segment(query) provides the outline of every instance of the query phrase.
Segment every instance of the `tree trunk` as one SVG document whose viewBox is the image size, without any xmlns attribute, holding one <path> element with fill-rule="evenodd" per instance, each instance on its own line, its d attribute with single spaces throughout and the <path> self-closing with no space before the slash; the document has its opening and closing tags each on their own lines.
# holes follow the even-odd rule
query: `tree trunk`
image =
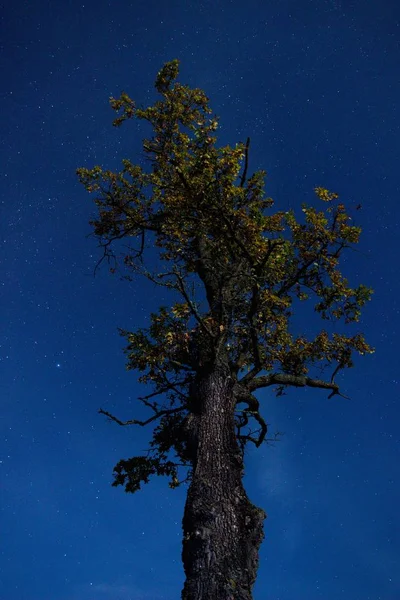
<svg viewBox="0 0 400 600">
<path fill-rule="evenodd" d="M 200 378 L 195 388 L 197 410 L 197 446 L 193 469 L 193 477 L 188 491 L 183 520 L 183 531 L 184 535 L 182 557 L 186 577 L 181 600 L 251 600 L 258 564 L 258 550 L 263 538 L 263 521 L 267 515 L 249 501 L 242 483 L 243 472 L 243 459 L 235 436 L 233 383 L 228 370 L 218 366 Z"/>
</svg>

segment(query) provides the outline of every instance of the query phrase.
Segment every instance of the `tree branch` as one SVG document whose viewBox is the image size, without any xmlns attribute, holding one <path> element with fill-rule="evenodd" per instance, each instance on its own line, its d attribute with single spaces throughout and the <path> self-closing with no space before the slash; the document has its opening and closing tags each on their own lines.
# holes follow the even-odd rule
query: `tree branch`
<svg viewBox="0 0 400 600">
<path fill-rule="evenodd" d="M 243 186 L 246 180 L 248 165 L 248 155 L 250 140 L 250 138 L 248 137 L 246 142 L 245 151 L 245 161 L 244 170 L 241 179 L 240 183 L 240 187 L 244 187 Z"/>
<path fill-rule="evenodd" d="M 230 233 L 233 241 L 237 244 L 242 251 L 243 254 L 252 268 L 254 265 L 254 260 L 250 253 L 247 249 L 246 246 L 236 235 L 234 227 L 233 227 L 230 219 L 222 211 L 221 217 Z"/>
<path fill-rule="evenodd" d="M 331 392 L 328 398 L 338 395 L 344 398 L 350 399 L 339 392 L 339 386 L 332 381 L 328 382 L 321 380 L 315 379 L 305 376 L 299 376 L 281 373 L 274 373 L 272 374 L 253 378 L 250 382 L 247 383 L 246 388 L 250 391 L 278 384 L 279 385 L 299 387 L 315 387 L 317 388 L 331 390 Z M 239 385 L 242 383 L 239 380 Z"/>
<path fill-rule="evenodd" d="M 212 338 L 214 337 L 212 333 L 204 321 L 197 309 L 195 305 L 192 301 L 188 293 L 186 288 L 184 279 L 180 273 L 176 270 L 173 270 L 173 275 L 175 275 L 177 279 L 178 285 L 178 289 L 183 297 L 186 301 L 190 309 L 192 314 L 197 321 L 204 332 Z"/>
<path fill-rule="evenodd" d="M 247 425 L 249 416 L 251 416 L 257 421 L 260 426 L 257 439 L 246 436 L 248 440 L 253 442 L 258 447 L 262 444 L 267 434 L 268 428 L 266 423 L 259 411 L 259 400 L 247 389 L 239 385 L 234 387 L 234 394 L 236 398 L 236 404 L 245 403 L 248 408 L 242 411 L 242 417 L 243 421 L 239 425 L 239 429 Z"/>
<path fill-rule="evenodd" d="M 111 420 L 117 423 L 122 426 L 131 425 L 137 425 L 144 426 L 154 421 L 164 415 L 169 414 L 173 414 L 181 411 L 185 409 L 185 406 L 177 407 L 177 408 L 161 410 L 151 417 L 145 421 L 136 420 L 134 419 L 126 421 L 122 421 L 107 411 L 100 408 L 98 412 L 107 416 Z"/>
</svg>

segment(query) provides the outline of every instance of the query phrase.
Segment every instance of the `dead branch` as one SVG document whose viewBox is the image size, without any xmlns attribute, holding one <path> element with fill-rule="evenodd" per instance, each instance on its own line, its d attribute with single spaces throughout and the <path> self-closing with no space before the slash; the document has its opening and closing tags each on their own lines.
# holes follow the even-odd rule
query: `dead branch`
<svg viewBox="0 0 400 600">
<path fill-rule="evenodd" d="M 126 421 L 122 421 L 107 411 L 100 408 L 98 411 L 100 414 L 104 414 L 106 416 L 111 420 L 117 423 L 122 426 L 131 425 L 137 425 L 144 426 L 152 422 L 165 415 L 174 414 L 183 410 L 187 407 L 182 406 L 177 408 L 161 410 L 151 417 L 145 421 L 142 421 L 134 419 Z"/>
<path fill-rule="evenodd" d="M 248 155 L 250 140 L 250 138 L 248 137 L 246 142 L 245 151 L 245 161 L 244 170 L 241 179 L 240 183 L 240 187 L 243 187 L 244 183 L 245 183 L 247 174 L 248 166 Z"/>
</svg>

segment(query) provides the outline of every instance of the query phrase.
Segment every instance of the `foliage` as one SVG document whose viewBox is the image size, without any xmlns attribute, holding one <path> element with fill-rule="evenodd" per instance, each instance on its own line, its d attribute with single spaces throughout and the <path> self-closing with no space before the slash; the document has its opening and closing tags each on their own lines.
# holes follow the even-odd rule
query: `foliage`
<svg viewBox="0 0 400 600">
<path fill-rule="evenodd" d="M 121 259 L 128 271 L 144 276 L 179 295 L 179 301 L 152 314 L 150 327 L 133 332 L 121 331 L 127 340 L 127 368 L 141 371 L 140 382 L 152 385 L 152 392 L 141 400 L 154 412 L 146 422 L 133 421 L 123 422 L 102 411 L 120 424 L 144 424 L 160 419 L 148 456 L 122 461 L 117 465 L 115 485 L 126 483 L 126 491 L 134 491 L 154 473 L 171 475 L 173 486 L 177 483 L 177 466 L 191 464 L 185 457 L 181 434 L 192 411 L 190 386 L 202 370 L 225 363 L 234 381 L 237 400 L 237 435 L 242 447 L 251 442 L 259 446 L 266 438 L 267 428 L 253 391 L 274 384 L 279 394 L 288 386 L 311 386 L 329 390 L 331 396 L 341 393 L 335 379 L 341 369 L 352 367 L 354 352 L 362 355 L 373 352 L 361 333 L 347 335 L 322 329 L 312 340 L 292 332 L 291 321 L 296 303 L 312 302 L 316 313 L 327 322 L 357 323 L 363 306 L 370 298 L 372 290 L 363 285 L 352 288 L 340 271 L 339 262 L 344 252 L 358 242 L 361 230 L 355 225 L 337 195 L 322 187 L 315 188 L 317 207 L 303 204 L 301 221 L 293 211 L 273 211 L 274 201 L 264 193 L 265 171 L 258 171 L 247 178 L 249 142 L 217 147 L 218 118 L 212 114 L 205 92 L 178 83 L 178 60 L 165 64 L 157 76 L 155 87 L 162 98 L 147 108 L 138 108 L 126 93 L 109 101 L 117 114 L 115 127 L 132 118 L 149 122 L 153 132 L 152 138 L 143 140 L 143 148 L 152 168 L 146 169 L 125 159 L 121 172 L 113 172 L 99 167 L 78 169 L 79 178 L 88 191 L 96 193 L 97 217 L 91 224 L 107 259 L 114 259 L 116 269 L 120 261 L 113 249 L 118 240 L 135 243 Z M 145 266 L 146 248 L 153 243 L 167 268 L 157 273 Z M 313 379 L 314 368 L 329 368 L 332 374 L 327 380 Z M 254 419 L 260 428 L 255 432 L 248 429 L 249 419 Z M 170 462 L 171 449 L 180 460 Z M 152 399 L 159 396 L 165 398 L 161 404 Z"/>
</svg>

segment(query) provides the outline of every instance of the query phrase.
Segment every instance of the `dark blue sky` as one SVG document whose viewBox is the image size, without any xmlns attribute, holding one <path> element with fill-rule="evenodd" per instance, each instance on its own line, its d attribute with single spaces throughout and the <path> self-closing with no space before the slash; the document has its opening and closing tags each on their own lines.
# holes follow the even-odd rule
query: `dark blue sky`
<svg viewBox="0 0 400 600">
<path fill-rule="evenodd" d="M 246 484 L 251 499 L 268 512 L 254 600 L 396 600 L 400 599 L 399 468 L 399 240 L 400 10 L 395 0 L 304 0 L 192 1 L 188 0 L 16 2 L 3 7 L 2 27 L 1 146 L 2 177 L 0 233 L 1 247 L 1 457 L 1 600 L 176 600 L 182 587 L 181 521 L 186 489 L 169 490 L 166 480 L 155 480 L 134 497 L 111 485 L 114 463 L 145 450 L 150 430 L 119 427 L 95 412 L 100 406 L 124 419 L 145 415 L 135 399 L 140 392 L 134 372 L 126 372 L 117 326 L 130 329 L 145 325 L 148 312 L 169 299 L 142 282 L 123 283 L 103 269 L 93 278 L 93 268 L 100 255 L 87 223 L 93 213 L 93 200 L 76 181 L 77 166 L 118 168 L 123 156 L 140 162 L 143 131 L 135 122 L 113 129 L 108 97 L 126 90 L 138 103 L 154 101 L 154 77 L 165 61 L 181 59 L 181 81 L 204 89 L 221 121 L 221 144 L 251 139 L 250 170 L 267 169 L 267 194 L 276 199 L 276 209 L 299 208 L 303 201 L 313 201 L 316 184 L 338 192 L 347 205 L 363 204 L 355 217 L 364 230 L 358 252 L 349 253 L 344 268 L 352 284 L 362 282 L 376 289 L 360 324 L 377 353 L 360 361 L 341 378 L 342 390 L 352 399 L 332 398 L 318 390 L 294 390 L 277 399 L 268 389 L 259 394 L 270 429 L 286 432 L 280 443 L 248 454 Z"/>
</svg>

